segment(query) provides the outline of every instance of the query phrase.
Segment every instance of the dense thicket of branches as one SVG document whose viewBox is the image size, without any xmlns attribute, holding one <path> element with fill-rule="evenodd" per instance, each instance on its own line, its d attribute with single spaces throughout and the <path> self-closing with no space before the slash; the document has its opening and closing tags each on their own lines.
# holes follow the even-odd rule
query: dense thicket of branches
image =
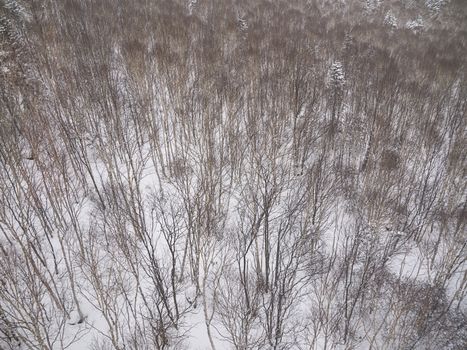
<svg viewBox="0 0 467 350">
<path fill-rule="evenodd" d="M 466 203 L 467 5 L 463 0 L 440 1 L 210 0 L 30 0 L 0 0 L 0 349 L 62 349 L 74 344 L 93 349 L 191 349 L 190 328 L 200 314 L 211 349 L 463 349 L 467 341 Z"/>
</svg>

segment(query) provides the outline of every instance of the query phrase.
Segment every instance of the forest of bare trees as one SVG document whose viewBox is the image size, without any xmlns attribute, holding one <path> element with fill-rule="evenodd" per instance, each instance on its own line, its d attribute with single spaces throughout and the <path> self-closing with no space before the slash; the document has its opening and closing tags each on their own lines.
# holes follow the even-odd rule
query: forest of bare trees
<svg viewBox="0 0 467 350">
<path fill-rule="evenodd" d="M 467 235 L 466 231 L 467 57 L 467 1 L 459 0 L 0 0 L 0 350 L 153 350 L 293 349 L 302 350 L 465 349 L 467 345 Z"/>
</svg>

